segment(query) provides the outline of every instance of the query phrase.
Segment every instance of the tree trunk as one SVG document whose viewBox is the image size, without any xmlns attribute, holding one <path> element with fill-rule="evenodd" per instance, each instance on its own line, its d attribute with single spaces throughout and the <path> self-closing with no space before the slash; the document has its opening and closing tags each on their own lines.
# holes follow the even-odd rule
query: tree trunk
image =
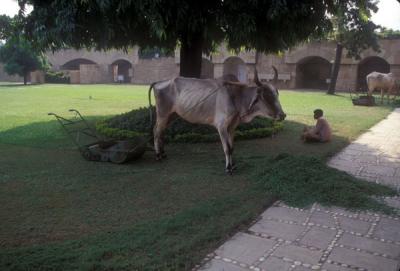
<svg viewBox="0 0 400 271">
<path fill-rule="evenodd" d="M 327 94 L 331 94 L 331 95 L 335 94 L 335 91 L 337 79 L 341 63 L 342 52 L 343 50 L 343 46 L 341 43 L 337 43 L 336 48 L 335 62 L 334 63 L 331 72 L 330 84 L 329 85 Z"/>
<path fill-rule="evenodd" d="M 27 83 L 28 78 L 28 74 L 29 73 L 25 72 L 23 77 L 24 81 L 24 85 L 28 84 Z"/>
<path fill-rule="evenodd" d="M 191 33 L 183 35 L 181 42 L 180 57 L 180 76 L 189 77 L 200 78 L 201 72 L 202 52 L 203 42 L 203 38 L 202 33 Z"/>
</svg>

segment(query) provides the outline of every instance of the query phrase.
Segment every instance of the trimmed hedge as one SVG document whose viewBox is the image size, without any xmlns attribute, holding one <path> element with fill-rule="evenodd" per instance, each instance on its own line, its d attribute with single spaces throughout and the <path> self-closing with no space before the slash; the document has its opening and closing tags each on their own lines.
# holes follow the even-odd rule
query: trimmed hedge
<svg viewBox="0 0 400 271">
<path fill-rule="evenodd" d="M 152 129 L 154 122 L 150 125 L 149 108 L 140 108 L 96 123 L 96 128 L 99 133 L 105 136 L 120 139 L 133 138 L 139 136 L 147 137 L 152 133 Z M 219 140 L 219 136 L 215 128 L 207 125 L 193 124 L 178 117 L 171 122 L 165 133 L 165 139 L 170 142 L 189 142 L 193 143 L 200 142 L 214 142 Z M 245 139 L 261 138 L 271 136 L 283 129 L 283 124 L 266 118 L 255 118 L 252 122 L 239 125 L 235 132 L 235 138 L 240 140 Z M 155 110 L 153 106 L 153 116 L 155 119 Z"/>
</svg>

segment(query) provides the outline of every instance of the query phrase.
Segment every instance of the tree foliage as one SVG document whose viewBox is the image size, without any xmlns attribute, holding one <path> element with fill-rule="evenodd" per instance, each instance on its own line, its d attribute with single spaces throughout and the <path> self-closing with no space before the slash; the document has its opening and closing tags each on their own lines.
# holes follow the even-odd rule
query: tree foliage
<svg viewBox="0 0 400 271">
<path fill-rule="evenodd" d="M 332 18 L 333 30 L 328 34 L 328 38 L 337 42 L 347 49 L 347 56 L 359 59 L 361 52 L 371 47 L 375 52 L 379 50 L 378 37 L 376 30 L 380 28 L 370 20 L 372 12 L 377 12 L 378 9 L 374 0 L 359 0 L 347 1 L 339 0 L 335 8 L 334 15 Z"/>
<path fill-rule="evenodd" d="M 327 15 L 333 10 L 333 0 L 307 0 L 303 1 L 291 0 L 278 0 L 274 1 L 260 0 L 225 0 L 209 1 L 147 0 L 138 1 L 128 0 L 123 1 L 103 0 L 90 1 L 82 0 L 54 0 L 50 1 L 34 0 L 19 0 L 21 6 L 27 3 L 33 5 L 33 11 L 29 14 L 27 28 L 30 37 L 35 41 L 39 48 L 56 50 L 64 47 L 106 49 L 115 48 L 124 49 L 136 45 L 143 47 L 156 47 L 173 50 L 179 45 L 181 49 L 181 68 L 188 69 L 192 66 L 200 66 L 202 53 L 209 53 L 219 44 L 224 41 L 230 49 L 238 50 L 247 49 L 255 49 L 261 52 L 269 53 L 287 49 L 301 41 L 305 41 L 310 35 L 319 36 L 330 29 L 330 21 Z M 194 71 L 180 74 L 199 76 L 200 70 Z"/>
<path fill-rule="evenodd" d="M 352 0 L 348 1 L 340 0 L 336 0 L 334 7 L 333 14 L 331 18 L 332 26 L 332 31 L 326 33 L 326 38 L 334 41 L 337 43 L 336 50 L 336 55 L 331 74 L 331 80 L 328 91 L 328 94 L 334 94 L 341 61 L 342 53 L 343 48 L 347 49 L 347 56 L 352 57 L 359 60 L 361 52 L 371 47 L 374 51 L 379 51 L 378 34 L 377 36 L 376 31 L 379 27 L 370 20 L 372 13 L 377 11 L 378 9 L 374 0 Z"/>
<path fill-rule="evenodd" d="M 400 39 L 400 30 L 395 30 L 383 27 L 381 27 L 380 31 L 377 33 L 379 37 L 379 38 L 384 39 Z"/>
<path fill-rule="evenodd" d="M 8 74 L 12 75 L 17 74 L 24 77 L 24 84 L 26 84 L 29 73 L 36 70 L 44 68 L 46 64 L 43 56 L 35 50 L 29 42 L 22 38 L 18 37 L 13 37 L 8 39 L 4 46 L 0 46 L 0 62 L 4 63 L 4 69 Z"/>
<path fill-rule="evenodd" d="M 5 15 L 0 15 L 0 39 L 4 40 L 6 44 L 0 45 L 0 62 L 4 63 L 4 69 L 8 74 L 13 75 L 17 74 L 24 77 L 24 84 L 26 84 L 30 72 L 36 70 L 46 68 L 46 62 L 42 53 L 34 49 L 31 43 L 23 37 L 23 33 L 24 17 L 20 16 L 15 16 L 12 18 Z"/>
<path fill-rule="evenodd" d="M 13 26 L 12 25 L 12 20 L 9 16 L 5 15 L 0 15 L 0 40 L 5 40 L 9 37 L 11 36 Z"/>
</svg>

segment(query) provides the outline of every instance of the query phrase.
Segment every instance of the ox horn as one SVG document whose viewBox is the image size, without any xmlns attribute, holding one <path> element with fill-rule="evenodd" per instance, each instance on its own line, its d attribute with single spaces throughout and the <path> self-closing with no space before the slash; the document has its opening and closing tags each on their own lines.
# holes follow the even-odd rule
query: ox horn
<svg viewBox="0 0 400 271">
<path fill-rule="evenodd" d="M 278 72 L 275 66 L 272 65 L 272 69 L 274 70 L 274 76 L 273 80 L 272 80 L 275 85 L 277 82 L 278 76 Z"/>
<path fill-rule="evenodd" d="M 254 76 L 254 82 L 255 82 L 257 86 L 262 86 L 262 83 L 259 81 L 257 69 L 255 67 Z"/>
</svg>

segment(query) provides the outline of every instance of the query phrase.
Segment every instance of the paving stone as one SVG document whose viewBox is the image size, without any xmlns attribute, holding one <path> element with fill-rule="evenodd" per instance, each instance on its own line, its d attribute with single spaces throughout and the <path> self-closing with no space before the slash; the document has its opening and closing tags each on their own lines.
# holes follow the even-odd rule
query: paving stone
<svg viewBox="0 0 400 271">
<path fill-rule="evenodd" d="M 263 218 L 267 218 L 279 219 L 289 221 L 295 221 L 301 223 L 305 222 L 306 219 L 309 214 L 309 212 L 303 211 L 298 211 L 294 209 L 284 208 L 286 207 L 270 207 L 261 215 Z"/>
<path fill-rule="evenodd" d="M 346 165 L 337 165 L 335 162 L 334 164 L 330 163 L 328 165 L 333 168 L 335 168 L 341 171 L 343 171 L 349 174 L 356 175 L 359 173 L 362 168 L 360 165 L 354 165 L 350 164 Z"/>
<path fill-rule="evenodd" d="M 207 271 L 243 271 L 247 270 L 246 268 L 242 268 L 233 264 L 225 262 L 220 260 L 212 259 L 212 260 L 208 262 L 198 270 Z"/>
<path fill-rule="evenodd" d="M 350 170 L 357 171 L 361 168 L 361 165 L 355 161 L 347 161 L 333 158 L 329 161 L 328 165 L 339 169 L 346 169 Z"/>
<path fill-rule="evenodd" d="M 360 237 L 345 233 L 339 240 L 338 244 L 344 245 L 350 247 L 357 248 L 371 252 L 377 252 L 382 254 L 386 254 L 394 258 L 400 257 L 400 246 L 398 245 L 386 243 L 379 241 L 363 237 Z"/>
<path fill-rule="evenodd" d="M 278 257 L 285 257 L 297 261 L 295 260 L 305 263 L 314 265 L 317 264 L 322 255 L 322 251 L 314 250 L 312 250 L 294 245 L 282 245 L 275 250 L 274 255 Z"/>
<path fill-rule="evenodd" d="M 377 165 L 378 164 L 378 160 L 377 156 L 368 154 L 364 154 L 355 158 L 355 161 L 362 164 L 373 164 Z"/>
<path fill-rule="evenodd" d="M 400 163 L 400 159 L 396 159 L 392 157 L 382 156 L 380 156 L 378 157 L 379 161 L 379 165 L 392 167 L 395 168 L 399 167 Z"/>
<path fill-rule="evenodd" d="M 292 263 L 286 262 L 278 258 L 271 256 L 265 261 L 261 263 L 258 267 L 259 267 L 265 270 L 270 271 L 278 270 L 281 271 L 291 271 L 291 267 Z"/>
<path fill-rule="evenodd" d="M 322 267 L 322 269 L 324 269 L 328 271 L 353 271 L 355 270 L 348 267 L 339 266 L 334 264 L 329 263 L 325 263 Z"/>
<path fill-rule="evenodd" d="M 385 200 L 386 204 L 390 206 L 395 208 L 400 209 L 400 198 L 396 197 L 397 198 L 386 198 Z"/>
<path fill-rule="evenodd" d="M 335 156 L 335 160 L 338 159 L 338 160 L 351 162 L 357 158 L 357 156 L 356 155 L 352 155 L 344 153 L 341 153 Z"/>
<path fill-rule="evenodd" d="M 267 251 L 273 247 L 276 242 L 271 240 L 254 236 L 244 233 L 238 233 L 218 249 L 217 248 L 216 254 L 219 256 L 239 261 L 244 263 L 251 264 L 264 255 Z"/>
<path fill-rule="evenodd" d="M 300 266 L 296 267 L 292 270 L 295 271 L 310 271 L 311 269 L 303 267 L 304 266 Z"/>
<path fill-rule="evenodd" d="M 338 220 L 341 228 L 346 231 L 349 231 L 357 233 L 366 234 L 367 234 L 368 231 L 371 225 L 372 224 L 368 222 L 342 216 L 338 216 Z"/>
<path fill-rule="evenodd" d="M 348 148 L 345 148 L 344 150 L 339 153 L 339 155 L 344 155 L 357 156 L 363 153 L 360 151 L 353 150 Z"/>
<path fill-rule="evenodd" d="M 377 182 L 377 181 L 378 176 L 376 175 L 367 174 L 369 175 L 363 175 L 362 173 L 359 175 L 355 175 L 356 178 L 367 181 L 371 182 L 375 182 L 373 183 Z"/>
<path fill-rule="evenodd" d="M 309 222 L 311 223 L 323 225 L 331 227 L 336 227 L 335 225 L 335 221 L 331 214 L 323 212 L 324 211 L 315 211 L 312 215 Z"/>
<path fill-rule="evenodd" d="M 385 218 L 382 218 L 380 222 L 378 224 L 375 231 L 374 236 L 375 237 L 382 239 L 400 242 L 400 221 L 398 220 L 393 220 Z"/>
<path fill-rule="evenodd" d="M 352 266 L 360 267 L 366 269 L 370 271 L 398 271 L 398 261 L 377 256 L 357 251 L 352 250 L 345 248 L 335 247 L 328 258 L 330 260 Z"/>
<path fill-rule="evenodd" d="M 267 220 L 262 219 L 252 226 L 249 230 L 255 232 L 259 233 L 263 233 L 274 237 L 281 238 L 285 240 L 293 241 L 297 239 L 300 234 L 305 230 L 305 227 L 300 225 L 296 225 L 292 224 L 293 225 L 273 221 Z"/>
<path fill-rule="evenodd" d="M 377 181 L 379 183 L 385 184 L 392 187 L 397 188 L 400 184 L 400 178 L 398 177 L 382 176 L 378 176 Z"/>
<path fill-rule="evenodd" d="M 315 247 L 321 249 L 326 249 L 332 241 L 336 235 L 336 231 L 328 229 L 322 228 L 314 227 L 301 239 L 300 243 L 309 246 Z"/>
<path fill-rule="evenodd" d="M 395 172 L 395 177 L 398 177 L 400 182 L 400 159 L 399 162 L 397 165 L 396 174 Z"/>
<path fill-rule="evenodd" d="M 369 173 L 375 175 L 375 174 L 379 176 L 386 176 L 393 177 L 396 169 L 392 167 L 377 165 L 367 165 L 362 171 L 362 172 Z"/>
<path fill-rule="evenodd" d="M 360 143 L 356 141 L 354 142 L 353 143 L 346 147 L 346 149 L 350 150 L 363 152 L 367 152 L 371 150 L 370 147 L 364 144 Z"/>
</svg>

